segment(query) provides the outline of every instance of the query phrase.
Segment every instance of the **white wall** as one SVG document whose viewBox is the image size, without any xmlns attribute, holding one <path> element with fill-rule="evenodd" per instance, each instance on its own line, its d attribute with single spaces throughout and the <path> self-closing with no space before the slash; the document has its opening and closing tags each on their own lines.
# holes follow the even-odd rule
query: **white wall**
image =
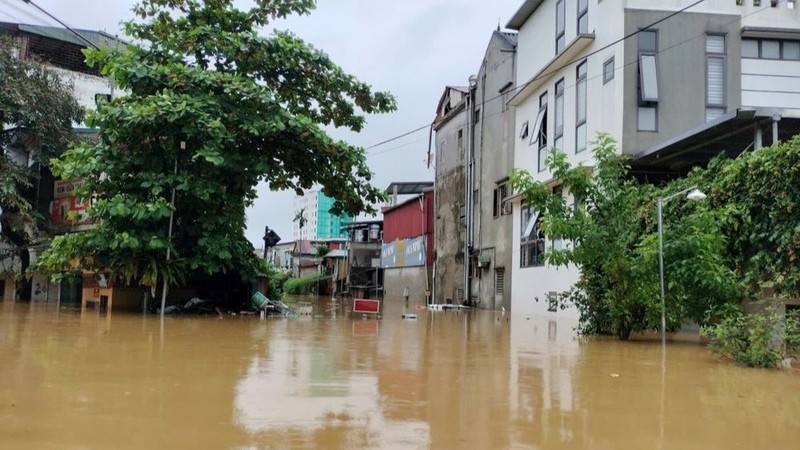
<svg viewBox="0 0 800 450">
<path fill-rule="evenodd" d="M 92 110 L 96 109 L 95 94 L 107 94 L 114 95 L 119 93 L 119 91 L 115 92 L 113 85 L 109 79 L 105 78 L 71 71 L 61 68 L 51 66 L 50 68 L 64 81 L 73 84 L 73 92 L 80 106 L 88 110 Z M 86 123 L 74 124 L 80 127 L 84 127 Z"/>
<path fill-rule="evenodd" d="M 786 61 L 742 58 L 742 107 L 772 108 L 793 112 L 796 117 L 800 117 L 800 61 Z"/>
<path fill-rule="evenodd" d="M 781 0 L 777 7 L 770 7 L 770 0 L 761 0 L 761 6 L 753 6 L 753 0 L 745 0 L 743 5 L 736 5 L 736 0 L 707 0 L 687 10 L 693 12 L 727 14 L 742 14 L 742 26 L 753 27 L 786 28 L 795 28 L 800 17 L 800 4 L 796 5 L 794 9 L 788 9 L 786 0 Z M 624 0 L 625 8 L 636 9 L 661 10 L 674 11 L 684 8 L 696 2 L 696 0 Z"/>
<path fill-rule="evenodd" d="M 537 181 L 548 182 L 553 178 L 549 171 L 538 172 L 538 145 L 530 145 L 530 137 L 520 140 L 519 135 L 524 122 L 528 120 L 531 134 L 539 108 L 539 96 L 546 90 L 548 94 L 548 146 L 554 144 L 555 120 L 555 83 L 563 77 L 565 81 L 564 104 L 564 151 L 573 165 L 583 164 L 591 167 L 594 162 L 590 143 L 584 151 L 576 154 L 576 102 L 577 64 L 572 64 L 550 75 L 546 83 L 516 108 L 514 167 L 529 171 Z M 608 133 L 619 142 L 622 136 L 624 46 L 620 43 L 587 58 L 587 140 L 593 142 L 598 132 Z M 520 268 L 520 205 L 516 204 L 513 211 L 512 300 L 511 310 L 515 313 L 577 317 L 579 313 L 573 308 L 554 313 L 548 312 L 547 292 L 565 292 L 578 280 L 579 272 L 577 268 L 534 267 Z M 555 29 L 555 0 L 546 0 L 520 30 L 517 80 L 523 83 L 535 76 L 554 57 Z M 600 3 L 589 2 L 589 31 L 595 33 L 595 40 L 582 53 L 588 54 L 622 37 L 624 17 L 621 11 L 622 0 L 606 0 Z M 577 30 L 577 12 L 574 2 L 568 2 L 566 8 L 566 41 L 567 45 L 575 38 Z M 607 84 L 603 84 L 603 64 L 613 56 L 615 60 L 615 78 Z M 545 48 L 544 52 L 534 52 L 538 48 Z"/>
</svg>

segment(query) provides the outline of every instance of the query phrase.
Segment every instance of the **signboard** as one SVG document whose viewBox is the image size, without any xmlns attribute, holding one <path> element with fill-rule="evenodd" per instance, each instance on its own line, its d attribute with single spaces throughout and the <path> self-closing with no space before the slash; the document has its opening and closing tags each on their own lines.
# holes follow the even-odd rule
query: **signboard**
<svg viewBox="0 0 800 450">
<path fill-rule="evenodd" d="M 426 239 L 424 235 L 419 237 L 410 239 L 399 239 L 393 242 L 383 244 L 381 251 L 381 267 L 386 268 L 396 268 L 421 266 L 425 265 L 425 257 Z"/>
<path fill-rule="evenodd" d="M 376 314 L 380 313 L 380 301 L 372 299 L 363 299 L 355 298 L 353 305 L 353 312 L 355 313 Z"/>
<path fill-rule="evenodd" d="M 59 180 L 54 182 L 54 197 L 52 211 L 52 221 L 55 226 L 68 226 L 73 231 L 79 231 L 87 229 L 92 226 L 92 222 L 86 216 L 86 211 L 91 205 L 91 199 L 80 203 L 74 194 L 75 188 L 82 184 L 83 180 L 68 181 L 66 180 Z M 72 212 L 77 218 L 70 218 Z"/>
</svg>

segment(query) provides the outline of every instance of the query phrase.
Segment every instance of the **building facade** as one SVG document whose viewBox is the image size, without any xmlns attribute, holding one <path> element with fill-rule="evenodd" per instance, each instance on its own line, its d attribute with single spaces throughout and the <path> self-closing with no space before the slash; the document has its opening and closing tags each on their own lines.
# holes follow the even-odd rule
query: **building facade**
<svg viewBox="0 0 800 450">
<path fill-rule="evenodd" d="M 511 214 L 509 172 L 513 166 L 514 136 L 514 111 L 506 102 L 514 94 L 517 34 L 498 30 L 491 37 L 477 75 L 471 78 L 469 87 L 447 87 L 439 101 L 434 129 L 436 133 L 436 303 L 457 302 L 488 309 L 510 308 L 511 264 Z"/>
<path fill-rule="evenodd" d="M 74 95 L 79 105 L 87 110 L 95 109 L 98 103 L 108 100 L 118 94 L 112 81 L 102 76 L 97 67 L 92 68 L 86 65 L 82 51 L 90 42 L 97 47 L 108 48 L 125 44 L 114 37 L 103 32 L 84 30 L 76 30 L 80 38 L 68 30 L 55 27 L 0 22 L 0 35 L 14 39 L 19 43 L 19 58 L 23 60 L 34 59 L 43 63 L 66 83 L 72 85 Z M 75 306 L 80 305 L 84 289 L 88 289 L 90 295 L 97 291 L 96 283 L 90 279 L 86 288 L 80 283 L 51 283 L 47 275 L 36 273 L 28 280 L 21 276 L 28 265 L 33 262 L 45 245 L 43 240 L 32 244 L 24 254 L 4 252 L 0 247 L 0 293 L 3 299 L 15 299 Z M 36 162 L 33 156 L 37 149 L 18 147 L 1 148 L 13 163 L 29 168 L 38 178 L 28 198 L 32 205 L 43 217 L 48 217 L 56 232 L 61 233 L 81 230 L 87 224 L 70 222 L 66 218 L 69 212 L 81 213 L 86 205 L 77 201 L 70 188 L 75 182 L 55 179 L 47 165 Z M 75 133 L 89 138 L 94 134 L 94 130 L 86 128 L 84 123 L 74 124 Z M 135 302 L 140 303 L 140 296 Z"/>
<path fill-rule="evenodd" d="M 515 167 L 528 170 L 535 179 L 551 186 L 555 195 L 562 195 L 569 204 L 573 201 L 547 170 L 543 161 L 552 146 L 562 150 L 572 164 L 594 165 L 590 143 L 599 131 L 610 134 L 617 142 L 619 152 L 630 156 L 633 172 L 642 181 L 656 182 L 683 174 L 723 151 L 733 155 L 788 138 L 800 131 L 800 12 L 793 1 L 709 0 L 688 8 L 695 2 L 684 0 L 658 2 L 643 0 L 526 0 L 507 25 L 518 33 L 517 91 L 508 103 L 516 108 Z M 559 308 L 559 294 L 573 286 L 579 275 L 578 269 L 548 267 L 541 255 L 550 249 L 571 244 L 546 238 L 540 230 L 538 213 L 518 202 L 513 206 L 513 310 L 520 313 L 577 316 L 577 310 Z"/>
<path fill-rule="evenodd" d="M 384 279 L 384 299 L 402 299 L 406 289 L 408 289 L 409 298 L 417 302 L 427 301 L 433 287 L 432 281 L 434 228 L 433 213 L 434 194 L 431 188 L 405 201 L 383 209 L 383 240 L 380 256 Z"/>
<path fill-rule="evenodd" d="M 347 238 L 348 234 L 342 227 L 353 221 L 347 214 L 335 215 L 329 212 L 334 203 L 333 199 L 325 195 L 320 191 L 310 191 L 301 196 L 296 196 L 294 202 L 293 215 L 296 219 L 300 213 L 305 219 L 304 227 L 300 227 L 299 221 L 295 220 L 293 228 L 293 240 L 319 240 L 341 238 Z"/>
<path fill-rule="evenodd" d="M 465 158 L 468 138 L 467 110 L 466 106 L 469 87 L 447 86 L 439 101 L 434 125 L 435 137 L 435 238 L 434 249 L 436 257 L 435 261 L 433 299 L 435 303 L 462 303 L 465 299 L 464 249 L 466 230 L 465 222 L 466 214 L 465 202 L 466 182 Z"/>
</svg>

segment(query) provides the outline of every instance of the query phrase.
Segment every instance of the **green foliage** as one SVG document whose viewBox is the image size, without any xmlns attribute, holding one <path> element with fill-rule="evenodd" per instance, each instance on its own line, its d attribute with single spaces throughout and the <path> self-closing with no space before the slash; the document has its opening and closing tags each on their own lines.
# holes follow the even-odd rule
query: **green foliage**
<svg viewBox="0 0 800 450">
<path fill-rule="evenodd" d="M 690 177 L 692 181 L 706 185 L 710 204 L 716 209 L 725 211 L 726 226 L 721 230 L 726 234 L 727 243 L 726 254 L 736 271 L 737 276 L 745 281 L 752 295 L 757 292 L 759 284 L 765 282 L 774 283 L 777 295 L 800 296 L 800 272 L 798 265 L 800 258 L 800 189 L 796 188 L 800 185 L 800 136 L 796 136 L 790 140 L 740 155 L 737 159 L 719 158 L 712 161 L 707 170 L 696 170 Z"/>
<path fill-rule="evenodd" d="M 318 247 L 316 247 L 315 252 L 317 257 L 322 258 L 328 255 L 331 251 L 331 249 L 326 245 L 322 245 Z"/>
<path fill-rule="evenodd" d="M 0 240 L 18 246 L 29 244 L 39 237 L 47 226 L 44 214 L 37 214 L 25 192 L 36 175 L 24 164 L 14 164 L 5 148 L 13 147 L 31 155 L 35 162 L 44 163 L 51 157 L 59 155 L 74 138 L 71 123 L 83 121 L 83 112 L 74 97 L 71 85 L 61 80 L 56 72 L 36 61 L 28 59 L 22 60 L 17 57 L 20 52 L 19 42 L 6 38 L 0 38 L 0 126 L 0 200 L 0 206 L 3 210 Z"/>
<path fill-rule="evenodd" d="M 268 278 L 268 297 L 273 298 L 280 298 L 283 294 L 284 285 L 291 277 L 291 272 L 266 263 L 265 272 Z"/>
<path fill-rule="evenodd" d="M 564 153 L 553 149 L 545 161 L 554 178 L 574 200 L 570 205 L 564 197 L 552 194 L 550 187 L 534 180 L 528 172 L 517 170 L 512 173 L 511 181 L 515 189 L 533 209 L 541 213 L 544 233 L 550 239 L 561 239 L 571 243 L 560 250 L 548 250 L 545 255 L 546 262 L 556 266 L 577 265 L 581 270 L 579 281 L 564 297 L 579 310 L 581 331 L 590 334 L 613 334 L 627 340 L 631 332 L 659 329 L 661 312 L 659 281 L 656 199 L 683 188 L 676 182 L 661 189 L 648 185 L 638 184 L 630 178 L 626 158 L 617 154 L 614 139 L 601 133 L 593 144 L 596 163 L 593 170 L 581 165 L 571 167 Z M 740 289 L 724 259 L 725 242 L 720 231 L 722 220 L 716 211 L 704 205 L 691 205 L 674 200 L 684 204 L 665 211 L 664 256 L 665 261 L 667 328 L 674 329 L 689 320 L 704 324 L 714 316 L 708 312 L 739 299 Z"/>
<path fill-rule="evenodd" d="M 776 367 L 783 359 L 800 357 L 800 311 L 789 312 L 785 317 L 781 317 L 774 307 L 769 306 L 757 313 L 745 314 L 739 309 L 734 309 L 728 312 L 725 318 L 715 325 L 705 327 L 701 329 L 701 334 L 709 339 L 709 347 L 711 351 L 723 357 L 731 358 L 737 362 L 752 367 L 771 368 Z"/>
<path fill-rule="evenodd" d="M 286 281 L 283 287 L 283 291 L 287 294 L 294 295 L 310 293 L 310 288 L 320 281 L 326 278 L 326 276 L 322 274 L 312 274 L 296 278 L 291 278 Z"/>
<path fill-rule="evenodd" d="M 302 191 L 320 183 L 326 195 L 336 198 L 333 212 L 375 212 L 373 205 L 384 197 L 372 184 L 364 150 L 330 138 L 323 127 L 332 126 L 359 132 L 365 123 L 365 114 L 388 112 L 396 107 L 391 95 L 372 91 L 370 87 L 347 74 L 324 54 L 290 33 L 278 30 L 266 38 L 256 33 L 277 18 L 310 12 L 315 3 L 310 0 L 256 0 L 249 10 L 234 8 L 232 0 L 142 0 L 134 9 L 139 20 L 126 23 L 127 35 L 142 46 L 119 49 L 85 51 L 87 60 L 128 93 L 104 105 L 90 116 L 90 124 L 99 128 L 99 143 L 75 147 L 52 165 L 60 176 L 87 180 L 78 193 L 84 196 L 96 195 L 97 201 L 89 213 L 98 225 L 88 232 L 57 237 L 39 262 L 43 271 L 60 272 L 77 260 L 84 269 L 110 269 L 125 282 L 151 285 L 162 276 L 172 283 L 195 276 L 234 272 L 252 281 L 261 269 L 250 242 L 244 236 L 246 208 L 254 202 L 257 183 L 267 181 L 272 189 Z M 169 240 L 167 231 L 170 212 L 174 212 L 174 237 Z M 171 249 L 172 261 L 165 262 L 165 249 Z M 174 209 L 170 196 L 175 189 Z"/>
</svg>

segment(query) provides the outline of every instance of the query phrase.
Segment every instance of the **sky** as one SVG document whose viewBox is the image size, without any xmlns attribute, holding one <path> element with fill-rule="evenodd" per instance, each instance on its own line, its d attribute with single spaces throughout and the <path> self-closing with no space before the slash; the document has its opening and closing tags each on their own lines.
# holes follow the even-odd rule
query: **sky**
<svg viewBox="0 0 800 450">
<path fill-rule="evenodd" d="M 369 116 L 367 124 L 359 134 L 339 129 L 328 130 L 333 137 L 365 148 L 431 123 L 439 99 L 446 85 L 467 85 L 469 76 L 477 72 L 492 33 L 499 25 L 504 26 L 524 0 L 317 0 L 317 9 L 307 16 L 295 16 L 273 23 L 276 29 L 289 30 L 328 55 L 347 72 L 372 85 L 375 90 L 391 92 L 397 98 L 398 108 L 395 113 Z M 428 131 L 420 131 L 409 136 L 368 150 L 368 163 L 374 175 L 373 184 L 383 190 L 393 181 L 434 181 L 433 169 L 427 169 Z M 132 18 L 131 8 L 135 0 L 34 0 L 35 3 L 71 27 L 121 34 L 120 22 Z M 247 212 L 247 236 L 257 249 L 263 245 L 264 228 L 269 225 L 285 242 L 292 241 L 294 192 L 272 192 L 266 184 L 258 186 L 258 198 Z M 0 0 L 0 21 L 57 26 L 55 22 L 21 0 Z M 237 0 L 236 4 L 245 8 L 251 3 L 245 0 Z"/>
</svg>

